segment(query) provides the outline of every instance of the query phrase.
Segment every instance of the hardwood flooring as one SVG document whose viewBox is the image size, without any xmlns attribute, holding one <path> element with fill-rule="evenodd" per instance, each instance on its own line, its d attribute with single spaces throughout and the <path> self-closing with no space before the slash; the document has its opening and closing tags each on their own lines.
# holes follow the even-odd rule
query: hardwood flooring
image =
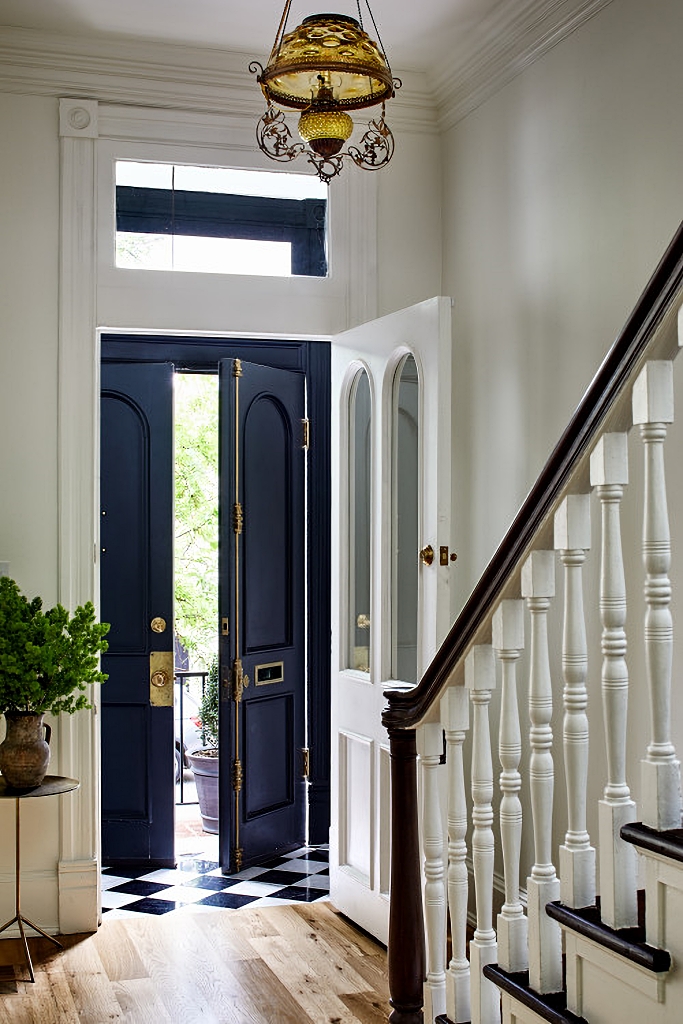
<svg viewBox="0 0 683 1024">
<path fill-rule="evenodd" d="M 355 929 L 326 902 L 205 912 L 193 908 L 160 917 L 141 915 L 139 919 L 106 920 L 95 935 L 64 936 L 64 950 L 58 950 L 42 938 L 30 940 L 36 979 L 35 984 L 21 980 L 28 976 L 20 963 L 19 940 L 0 941 L 0 1024 L 103 1024 L 112 1020 L 134 1024 L 385 1024 L 389 1010 L 385 951 L 370 938 Z"/>
</svg>

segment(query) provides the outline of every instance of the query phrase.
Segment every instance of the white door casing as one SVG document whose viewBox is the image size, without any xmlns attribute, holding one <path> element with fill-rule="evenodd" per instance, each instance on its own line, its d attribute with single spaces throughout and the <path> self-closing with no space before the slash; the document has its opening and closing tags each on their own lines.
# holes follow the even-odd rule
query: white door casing
<svg viewBox="0 0 683 1024">
<path fill-rule="evenodd" d="M 332 745 L 330 863 L 332 904 L 386 944 L 388 933 L 390 843 L 388 737 L 381 723 L 385 689 L 407 682 L 392 679 L 393 594 L 394 590 L 395 379 L 406 357 L 412 354 L 418 370 L 418 542 L 415 553 L 428 544 L 435 550 L 432 565 L 419 564 L 417 604 L 417 676 L 419 680 L 450 626 L 449 590 L 450 560 L 440 566 L 440 547 L 451 549 L 450 499 L 451 393 L 451 300 L 438 296 L 337 335 L 332 342 L 332 576 Z M 350 404 L 355 378 L 362 369 L 368 374 L 371 405 L 370 655 L 368 672 L 348 668 L 350 601 L 349 512 L 352 487 L 349 470 Z"/>
</svg>

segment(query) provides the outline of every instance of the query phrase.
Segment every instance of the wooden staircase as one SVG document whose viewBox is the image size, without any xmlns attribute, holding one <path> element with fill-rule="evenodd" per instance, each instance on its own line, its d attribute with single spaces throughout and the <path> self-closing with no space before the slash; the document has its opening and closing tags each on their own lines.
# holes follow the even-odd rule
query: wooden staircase
<svg viewBox="0 0 683 1024">
<path fill-rule="evenodd" d="M 683 1019 L 683 843 L 680 768 L 672 738 L 673 726 L 683 730 L 683 692 L 673 676 L 671 549 L 665 466 L 666 434 L 674 419 L 674 364 L 683 340 L 683 229 L 682 225 L 509 531 L 420 683 L 413 690 L 388 691 L 384 719 L 392 749 L 392 840 L 389 972 L 393 1024 L 479 1024 L 557 1022 L 679 1024 Z M 639 501 L 643 540 L 635 557 L 630 549 L 625 572 L 621 511 L 629 479 L 629 450 L 642 464 Z M 629 688 L 648 693 L 649 714 L 628 720 Z M 636 808 L 628 777 L 634 758 L 640 760 L 640 808 Z M 628 643 L 642 652 L 642 672 L 629 680 Z M 640 566 L 635 595 L 627 591 L 636 558 Z M 642 603 L 645 624 L 636 612 L 626 631 L 626 611 Z M 446 931 L 450 932 L 452 954 L 446 963 Z M 466 939 L 468 920 L 476 926 L 471 942 Z M 681 454 L 673 451 L 668 462 L 677 468 Z"/>
</svg>

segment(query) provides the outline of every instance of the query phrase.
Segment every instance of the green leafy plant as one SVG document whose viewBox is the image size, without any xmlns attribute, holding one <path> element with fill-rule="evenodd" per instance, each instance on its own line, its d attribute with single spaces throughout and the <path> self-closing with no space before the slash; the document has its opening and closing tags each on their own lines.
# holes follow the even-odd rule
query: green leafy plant
<svg viewBox="0 0 683 1024">
<path fill-rule="evenodd" d="M 75 609 L 71 616 L 61 604 L 43 612 L 41 599 L 37 597 L 30 601 L 23 595 L 15 581 L 9 577 L 0 577 L 0 712 L 69 713 L 92 706 L 84 692 L 88 684 L 104 682 L 107 676 L 99 670 L 99 655 L 109 647 L 104 637 L 109 630 L 109 624 L 96 622 L 94 606 L 89 602 Z"/>
<path fill-rule="evenodd" d="M 218 605 L 218 383 L 216 375 L 177 373 L 174 378 L 175 422 L 175 633 L 195 665 L 209 666 L 216 652 Z"/>
<path fill-rule="evenodd" d="M 198 707 L 199 719 L 207 748 L 213 749 L 218 747 L 219 692 L 219 670 L 218 659 L 216 656 L 211 663 L 204 691 Z"/>
</svg>

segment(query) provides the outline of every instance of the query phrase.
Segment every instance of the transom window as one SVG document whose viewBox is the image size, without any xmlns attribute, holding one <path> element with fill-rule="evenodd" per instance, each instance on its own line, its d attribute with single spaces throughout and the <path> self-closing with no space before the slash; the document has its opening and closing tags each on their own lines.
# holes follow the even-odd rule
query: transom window
<svg viewBox="0 0 683 1024">
<path fill-rule="evenodd" d="M 323 277 L 328 273 L 326 240 L 327 186 L 311 175 L 128 161 L 116 161 L 116 267 L 137 269 L 281 276 L 297 275 Z"/>
</svg>

